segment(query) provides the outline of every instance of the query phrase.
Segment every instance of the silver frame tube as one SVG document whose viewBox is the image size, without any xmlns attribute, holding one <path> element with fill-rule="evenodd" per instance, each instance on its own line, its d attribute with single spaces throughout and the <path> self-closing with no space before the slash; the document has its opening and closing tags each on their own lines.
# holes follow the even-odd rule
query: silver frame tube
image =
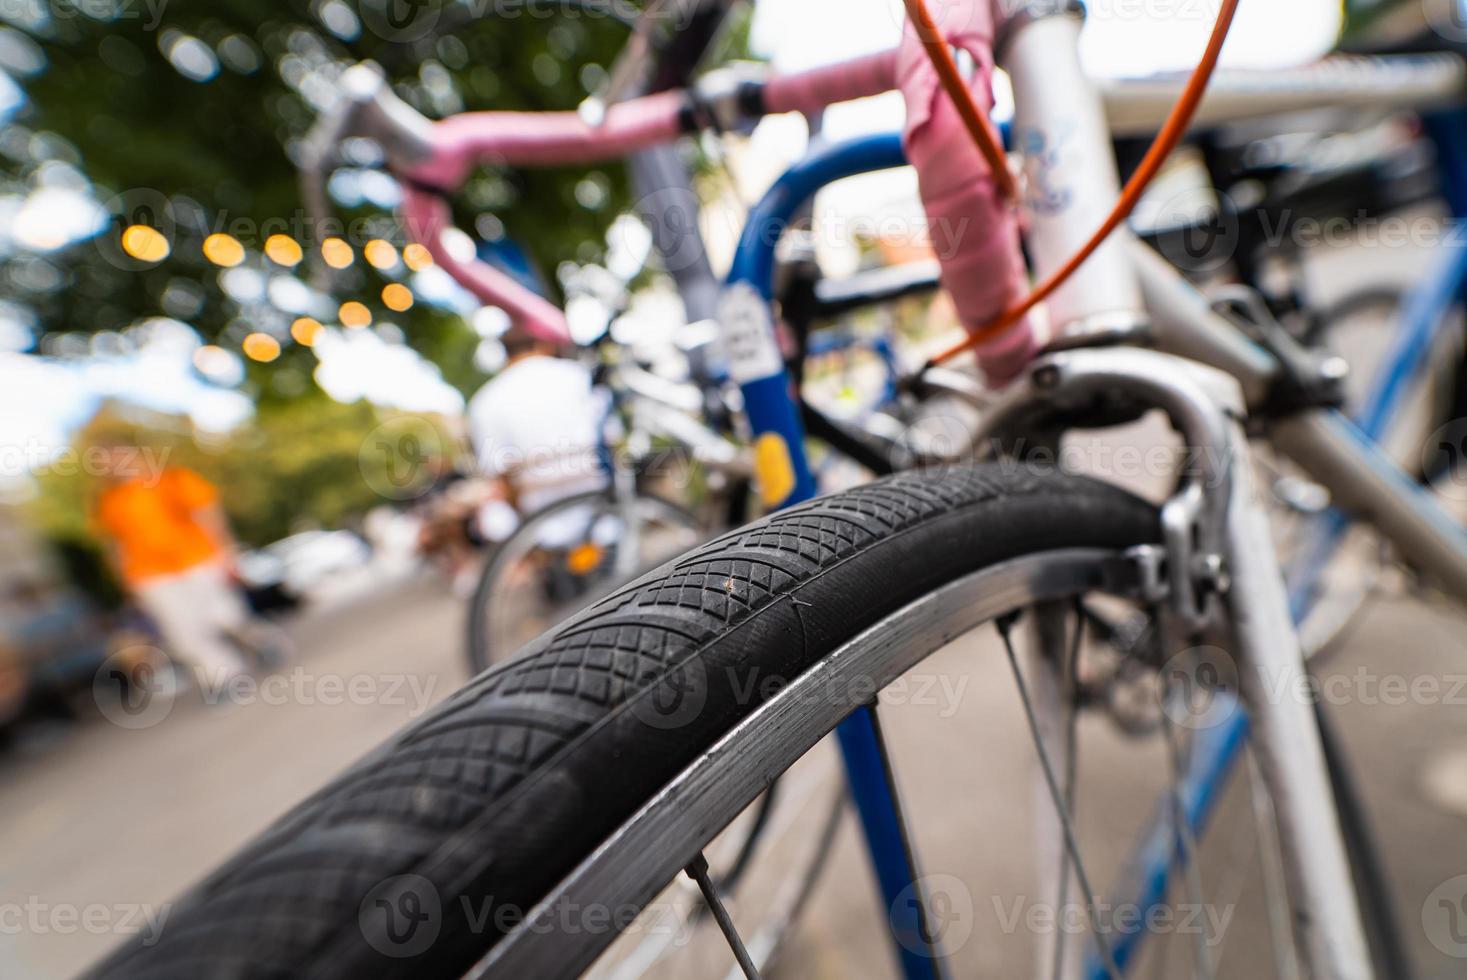
<svg viewBox="0 0 1467 980">
<path fill-rule="evenodd" d="M 1267 420 L 1267 436 L 1271 444 L 1327 489 L 1338 506 L 1377 528 L 1408 559 L 1453 596 L 1467 603 L 1467 530 L 1336 412 L 1313 410 Z M 1132 252 L 1152 319 L 1152 342 L 1160 350 L 1218 368 L 1236 379 L 1250 408 L 1263 405 L 1279 366 L 1272 356 L 1211 310 L 1204 297 L 1145 245 L 1136 240 Z"/>
<path fill-rule="evenodd" d="M 1104 219 L 1121 190 L 1113 143 L 1099 96 L 1083 72 L 1078 47 L 1083 17 L 1063 3 L 1038 16 L 1030 12 L 998 25 L 1004 37 L 997 59 L 1011 77 L 1015 102 L 1012 142 L 1025 152 L 1024 208 L 1028 219 L 1024 234 L 1035 275 L 1043 280 L 1060 268 L 1080 249 Z M 1114 238 L 1106 242 L 1045 304 L 1057 337 L 1086 321 L 1137 312 L 1142 300 L 1123 242 Z"/>
<path fill-rule="evenodd" d="M 1271 443 L 1329 491 L 1337 506 L 1373 525 L 1411 564 L 1425 573 L 1436 584 L 1459 600 L 1467 601 L 1467 534 L 1458 522 L 1338 413 L 1314 410 L 1273 422 L 1268 430 Z"/>
<path fill-rule="evenodd" d="M 1305 660 L 1295 627 L 1266 512 L 1262 508 L 1251 465 L 1242 458 L 1233 475 L 1237 483 L 1227 525 L 1225 555 L 1232 583 L 1225 600 L 1237 650 L 1240 690 L 1249 713 L 1250 738 L 1273 805 L 1284 872 L 1292 902 L 1294 936 L 1309 976 L 1334 980 L 1364 980 L 1374 975 L 1318 725 L 1311 702 L 1297 693 L 1308 690 Z M 1234 442 L 1241 448 L 1247 444 L 1239 427 Z"/>
<path fill-rule="evenodd" d="M 1220 70 L 1214 76 L 1192 125 L 1196 128 L 1299 111 L 1323 109 L 1370 109 L 1393 112 L 1431 107 L 1459 99 L 1467 83 L 1467 62 L 1455 54 L 1364 56 L 1336 55 L 1299 68 L 1271 70 Z M 1101 80 L 1097 82 L 1113 135 L 1139 137 L 1155 134 L 1179 98 L 1186 80 L 1184 74 L 1159 77 Z"/>
<path fill-rule="evenodd" d="M 1310 702 L 1293 694 L 1301 689 L 1306 669 L 1261 496 L 1255 491 L 1237 389 L 1228 378 L 1168 354 L 1116 347 L 1058 353 L 1042 358 L 985 419 L 980 443 L 1001 445 L 1081 419 L 1096 402 L 1121 393 L 1138 407 L 1164 410 L 1198 460 L 1197 472 L 1186 473 L 1174 502 L 1190 502 L 1184 547 L 1167 547 L 1173 604 L 1179 597 L 1177 576 L 1197 577 L 1215 556 L 1222 558 L 1223 579 L 1213 581 L 1221 593 L 1262 772 L 1274 801 L 1281 850 L 1296 914 L 1294 926 L 1301 956 L 1310 976 L 1344 980 L 1368 980 L 1372 969 L 1321 740 Z"/>
</svg>

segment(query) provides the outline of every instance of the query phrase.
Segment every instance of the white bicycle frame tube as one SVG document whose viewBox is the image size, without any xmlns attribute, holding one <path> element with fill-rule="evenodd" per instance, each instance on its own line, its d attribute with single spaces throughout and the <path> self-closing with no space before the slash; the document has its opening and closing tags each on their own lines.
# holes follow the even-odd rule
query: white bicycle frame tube
<svg viewBox="0 0 1467 980">
<path fill-rule="evenodd" d="M 1203 519 L 1201 534 L 1210 533 L 1233 582 L 1223 597 L 1253 729 L 1253 742 L 1276 810 L 1280 844 L 1296 916 L 1298 951 L 1309 976 L 1334 980 L 1368 980 L 1372 969 L 1313 708 L 1303 699 L 1277 695 L 1275 684 L 1303 677 L 1304 660 L 1264 510 L 1254 488 L 1246 437 L 1236 420 L 1244 411 L 1244 391 L 1221 375 L 1203 372 L 1218 384 L 1194 384 L 1186 363 L 1163 355 L 1115 350 L 1077 358 L 1055 355 L 1031 369 L 1029 385 L 1011 393 L 985 423 L 994 432 L 1044 401 L 1122 391 L 1167 410 L 1193 447 L 1221 453 L 1218 485 L 1200 484 L 1212 520 Z M 1119 194 L 1111 137 L 1097 88 L 1085 75 L 1078 59 L 1079 17 L 1052 8 L 1048 16 L 1024 10 L 998 31 L 1007 40 L 999 57 L 1014 81 L 1016 146 L 1027 154 L 1025 199 L 1031 210 L 1027 241 L 1037 276 L 1047 276 L 1074 254 L 1100 225 Z M 1058 338 L 1081 332 L 1084 321 L 1142 311 L 1142 292 L 1126 235 L 1113 236 L 1048 303 Z M 1182 314 L 1185 320 L 1201 320 L 1205 305 Z"/>
<path fill-rule="evenodd" d="M 1316 109 L 1398 111 L 1447 103 L 1459 98 L 1467 83 L 1467 62 L 1454 54 L 1428 54 L 1411 56 L 1365 57 L 1338 55 L 1298 68 L 1265 71 L 1221 70 L 1216 73 L 1192 123 L 1194 129 L 1226 122 Z M 1157 131 L 1180 96 L 1186 79 L 1180 76 L 1110 79 L 1097 83 L 1112 136 L 1149 136 Z"/>
<path fill-rule="evenodd" d="M 1015 100 L 1013 143 L 1024 157 L 1023 201 L 1027 219 L 1025 237 L 1034 274 L 1043 280 L 1072 257 L 1102 223 L 1121 191 L 1113 144 L 1098 92 L 1085 75 L 1080 62 L 1078 44 L 1083 20 L 1078 14 L 1064 13 L 1029 21 L 1017 27 L 997 54 L 1012 80 Z M 1142 309 L 1141 294 L 1122 242 L 1112 237 L 1046 303 L 1055 337 L 1060 337 L 1088 321 L 1110 316 L 1136 316 Z"/>
</svg>

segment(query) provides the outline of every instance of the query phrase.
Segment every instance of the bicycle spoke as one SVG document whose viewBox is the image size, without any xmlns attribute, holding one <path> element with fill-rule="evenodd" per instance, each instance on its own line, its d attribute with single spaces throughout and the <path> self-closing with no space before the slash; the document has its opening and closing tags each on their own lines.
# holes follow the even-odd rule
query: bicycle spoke
<svg viewBox="0 0 1467 980">
<path fill-rule="evenodd" d="M 1270 937 L 1277 969 L 1281 980 L 1297 980 L 1300 976 L 1277 833 L 1271 799 L 1256 760 L 1250 749 L 1246 754 L 1250 802 L 1258 834 L 1258 849 L 1264 886 L 1265 907 L 1268 917 Z"/>
<path fill-rule="evenodd" d="M 1075 605 L 1075 625 L 1060 677 L 1060 690 L 1065 712 L 1064 800 L 1067 813 L 1072 822 L 1075 816 L 1076 802 L 1078 704 L 1078 669 L 1080 648 L 1084 633 L 1084 609 L 1078 600 Z M 1053 957 L 1054 967 L 1052 973 L 1053 980 L 1063 980 L 1068 937 L 1064 930 L 1056 930 Z M 1072 873 L 1069 855 L 1067 849 L 1062 859 L 1059 882 L 1057 909 L 1064 909 L 1068 901 Z"/>
<path fill-rule="evenodd" d="M 1117 966 L 1108 940 L 1098 918 L 1094 899 L 1095 893 L 1079 850 L 1072 822 L 1066 809 L 1063 795 L 1048 752 L 1044 747 L 1042 734 L 1032 700 L 1015 652 L 1010 632 L 1013 616 L 997 620 L 996 625 L 1003 641 L 1050 796 L 1060 820 L 1066 850 L 1084 895 L 1087 913 L 1108 976 L 1115 980 L 1120 980 L 1121 972 Z"/>
<path fill-rule="evenodd" d="M 1252 866 L 1250 862 L 1251 856 L 1259 847 L 1259 828 L 1249 821 L 1236 821 L 1227 844 L 1219 849 L 1226 856 L 1218 865 L 1226 871 L 1218 876 L 1213 907 L 1220 909 L 1236 908 L 1250 877 Z M 1226 945 L 1216 949 L 1213 959 L 1213 967 L 1216 974 L 1221 975 L 1224 961 L 1228 951 Z M 1297 976 L 1287 978 L 1280 976 L 1280 980 L 1298 980 Z"/>
<path fill-rule="evenodd" d="M 1188 771 L 1188 748 L 1182 745 L 1170 711 L 1164 709 L 1160 715 L 1171 775 L 1168 793 L 1171 803 L 1172 819 L 1189 902 L 1194 906 L 1193 912 L 1204 923 L 1201 872 L 1198 865 L 1196 841 L 1181 793 L 1181 783 Z M 1198 974 L 1203 980 L 1211 980 L 1216 975 L 1205 927 L 1198 930 L 1195 954 Z M 1163 697 L 1171 702 L 1179 686 L 1169 683 Z"/>
<path fill-rule="evenodd" d="M 759 980 L 759 973 L 709 875 L 709 865 L 702 853 L 684 871 L 698 886 L 708 907 L 724 936 L 747 980 Z"/>
<path fill-rule="evenodd" d="M 1075 821 L 1076 801 L 1078 712 L 1075 697 L 1079 645 L 1083 635 L 1083 622 L 1071 629 L 1070 607 L 1059 603 L 1036 606 L 1029 631 L 1034 649 L 1026 653 L 1026 665 L 1032 678 L 1030 691 L 1048 752 L 1052 753 L 1056 771 L 1063 773 L 1064 806 L 1071 820 Z M 1048 791 L 1036 781 L 1034 799 L 1043 812 L 1036 818 L 1036 839 L 1054 842 L 1054 849 L 1043 848 L 1037 870 L 1041 880 L 1050 879 L 1054 884 L 1045 899 L 1055 910 L 1068 910 L 1073 891 L 1071 881 L 1073 873 L 1059 820 L 1049 816 Z M 1082 959 L 1077 935 L 1069 929 L 1054 929 L 1046 958 L 1036 964 L 1036 975 L 1057 980 L 1076 974 Z"/>
<path fill-rule="evenodd" d="M 895 780 L 894 770 L 879 717 L 877 702 L 872 702 L 867 708 L 886 783 L 908 868 L 910 869 L 918 919 L 919 934 L 926 948 L 935 979 L 942 980 L 944 974 L 939 939 L 931 928 L 928 904 L 921 883 L 921 873 L 905 812 Z"/>
</svg>

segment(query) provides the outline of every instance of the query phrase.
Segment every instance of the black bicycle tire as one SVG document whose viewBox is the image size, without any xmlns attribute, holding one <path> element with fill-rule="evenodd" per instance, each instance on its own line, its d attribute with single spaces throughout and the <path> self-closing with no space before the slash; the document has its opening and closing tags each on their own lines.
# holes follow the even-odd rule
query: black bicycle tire
<svg viewBox="0 0 1467 980">
<path fill-rule="evenodd" d="M 1312 318 L 1301 340 L 1310 347 L 1318 347 L 1326 343 L 1334 324 L 1340 320 L 1374 308 L 1390 311 L 1399 309 L 1405 295 L 1404 288 L 1390 285 L 1366 286 L 1347 294 L 1328 306 L 1322 313 Z"/>
<path fill-rule="evenodd" d="M 659 696 L 684 664 L 764 660 L 791 678 L 864 628 L 956 577 L 1020 556 L 1062 547 L 1122 548 L 1159 537 L 1154 507 L 1112 486 L 1080 477 L 1014 471 L 999 464 L 899 476 L 774 515 L 694 550 L 602 600 L 527 648 L 526 657 L 487 673 L 295 809 L 173 907 L 169 927 L 154 947 L 134 941 L 93 971 L 107 977 L 457 976 L 493 944 L 496 933 L 441 927 L 469 924 L 457 916 L 442 915 L 437 942 L 416 958 L 386 956 L 358 914 L 380 884 L 416 875 L 450 898 L 516 895 L 527 909 L 685 763 L 759 705 L 757 698 L 742 703 L 711 683 L 701 714 L 675 737 L 637 721 L 637 704 Z M 584 690 L 554 684 L 568 656 L 577 671 L 607 675 L 586 658 L 583 637 L 610 629 L 619 641 L 631 630 L 638 657 L 700 622 L 710 634 L 643 675 L 641 687 L 587 702 Z M 496 756 L 519 777 L 497 785 L 456 769 L 462 792 L 476 796 L 456 821 L 426 827 L 422 796 L 441 792 L 445 755 L 468 759 L 472 745 L 498 754 L 505 729 L 520 731 L 524 744 L 569 721 L 575 732 L 548 752 Z M 629 785 L 602 782 L 594 811 L 579 806 L 605 771 L 632 754 L 649 763 Z M 1362 884 L 1381 879 L 1371 834 L 1351 833 L 1355 863 L 1368 859 L 1354 870 Z M 1331 746 L 1330 770 L 1348 822 L 1359 815 L 1337 742 Z M 1399 934 L 1378 901 L 1361 903 L 1373 943 Z M 549 791 L 561 809 L 537 828 L 527 826 L 526 807 Z M 734 577 L 749 587 L 748 603 L 728 601 Z M 754 573 L 773 557 L 784 568 L 782 580 Z M 798 650 L 769 642 L 798 632 Z M 407 770 L 384 782 L 379 773 L 396 765 Z M 465 852 L 463 861 L 433 861 Z"/>
<path fill-rule="evenodd" d="M 493 652 L 485 630 L 485 608 L 499 575 L 503 570 L 501 559 L 510 549 L 511 542 L 554 513 L 613 499 L 610 490 L 600 490 L 578 495 L 550 504 L 530 514 L 508 538 L 494 546 L 486 559 L 468 605 L 465 626 L 466 657 L 472 675 L 477 675 L 494 666 Z M 638 491 L 636 496 L 653 500 L 686 519 L 690 527 L 697 529 L 701 523 L 691 511 L 657 494 Z"/>
<path fill-rule="evenodd" d="M 607 597 L 532 644 L 521 657 L 486 673 L 296 808 L 174 906 L 167 928 L 151 948 L 134 941 L 102 964 L 95 975 L 111 977 L 458 976 L 503 934 L 499 912 L 526 910 L 692 759 L 763 702 L 764 688 L 740 692 L 722 668 L 759 671 L 762 677 L 793 678 L 866 627 L 958 577 L 1018 557 L 1064 548 L 1124 549 L 1160 536 L 1155 508 L 1118 488 L 1089 479 L 992 465 L 902 475 L 773 515 L 703 546 Z M 441 901 L 433 942 L 415 956 L 387 956 L 383 929 L 360 916 L 374 896 L 400 896 L 406 878 L 429 883 Z M 646 708 L 680 689 L 694 667 L 707 678 L 701 708 L 676 731 L 647 723 Z M 470 915 L 491 902 L 485 928 L 474 929 Z"/>
<path fill-rule="evenodd" d="M 1356 771 L 1350 761 L 1336 724 L 1323 700 L 1315 700 L 1315 713 L 1343 839 L 1348 853 L 1361 913 L 1377 976 L 1401 980 L 1411 980 L 1417 974 L 1400 925 L 1393 888 L 1386 872 L 1374 823 L 1358 786 Z"/>
</svg>

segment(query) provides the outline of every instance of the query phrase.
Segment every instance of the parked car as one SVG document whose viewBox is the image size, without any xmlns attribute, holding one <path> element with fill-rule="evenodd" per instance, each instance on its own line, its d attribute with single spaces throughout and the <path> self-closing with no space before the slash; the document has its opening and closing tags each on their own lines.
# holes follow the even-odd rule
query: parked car
<svg viewBox="0 0 1467 980">
<path fill-rule="evenodd" d="M 293 535 L 262 548 L 240 555 L 237 566 L 240 578 L 257 610 L 267 612 L 273 609 L 290 608 L 319 599 L 337 580 L 362 570 L 372 559 L 371 549 L 361 537 L 349 531 L 309 531 Z"/>
<path fill-rule="evenodd" d="M 14 585 L 3 601 L 5 612 L 0 617 L 0 727 L 15 721 L 28 705 L 38 699 L 55 698 L 66 699 L 73 691 L 90 687 L 95 673 L 109 655 L 105 622 L 93 605 L 73 590 L 62 587 L 44 587 L 27 581 Z"/>
</svg>

